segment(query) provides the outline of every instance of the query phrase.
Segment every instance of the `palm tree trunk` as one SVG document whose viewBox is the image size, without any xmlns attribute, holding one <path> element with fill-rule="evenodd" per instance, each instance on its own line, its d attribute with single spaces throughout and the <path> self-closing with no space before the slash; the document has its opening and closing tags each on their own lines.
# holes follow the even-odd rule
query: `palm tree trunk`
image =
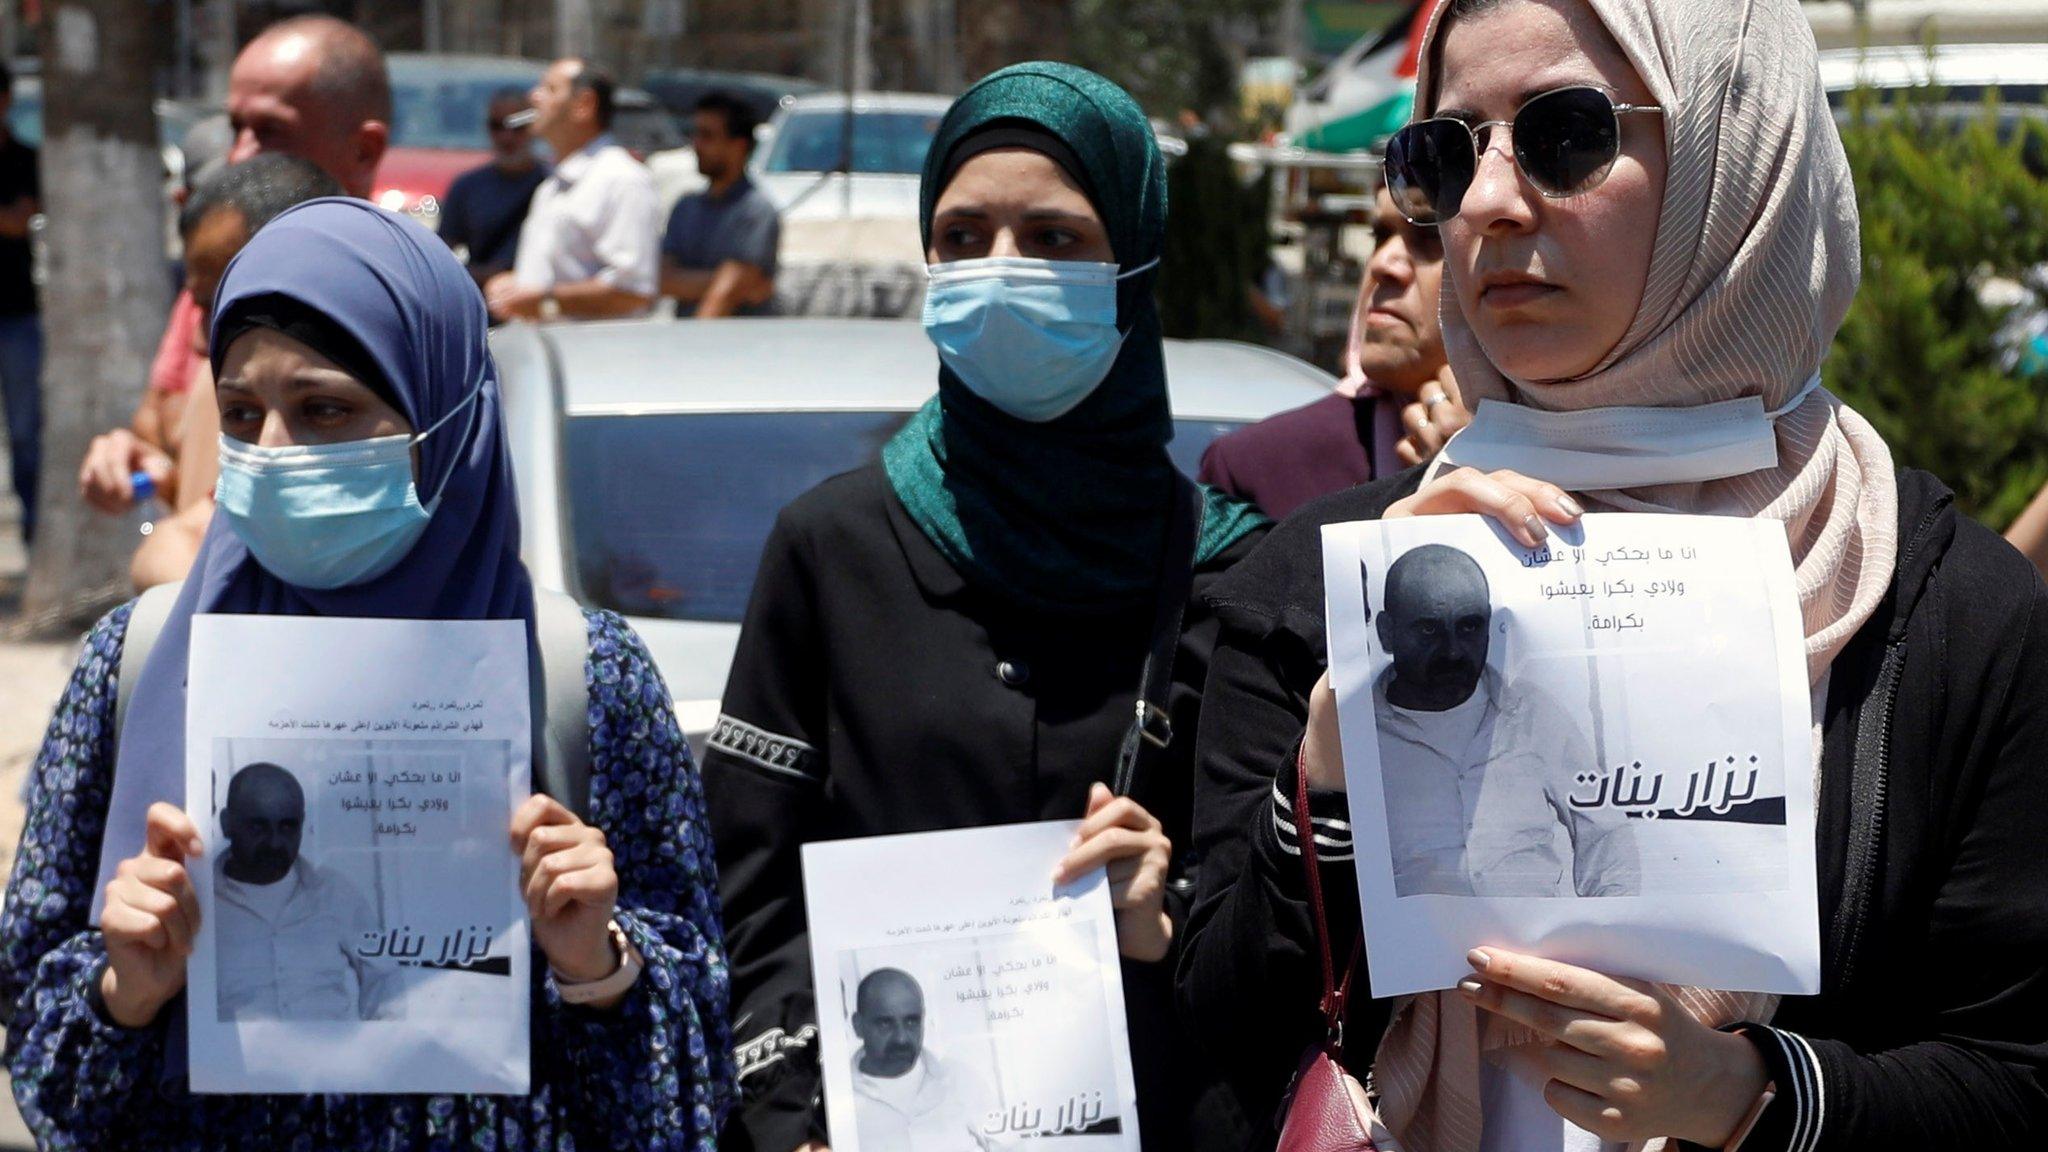
<svg viewBox="0 0 2048 1152">
<path fill-rule="evenodd" d="M 128 421 L 145 384 L 151 358 L 167 315 L 170 287 L 165 266 L 163 168 L 151 95 L 157 29 L 147 0 L 61 0 L 48 6 L 43 27 L 45 127 L 41 161 L 49 276 L 43 290 L 45 423 L 38 530 L 22 604 L 23 617 L 43 631 L 68 628 L 128 594 L 127 567 L 137 541 L 130 527 L 89 510 L 76 496 L 76 470 L 92 436 Z"/>
</svg>

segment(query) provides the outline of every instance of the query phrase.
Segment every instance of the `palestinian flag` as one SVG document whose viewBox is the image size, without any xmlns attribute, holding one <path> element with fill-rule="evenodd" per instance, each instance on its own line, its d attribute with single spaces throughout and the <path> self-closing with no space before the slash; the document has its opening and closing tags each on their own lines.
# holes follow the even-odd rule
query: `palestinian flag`
<svg viewBox="0 0 2048 1152">
<path fill-rule="evenodd" d="M 1293 145 L 1312 150 L 1339 153 L 1378 148 L 1385 138 L 1409 120 L 1413 107 L 1420 42 L 1436 0 L 1416 0 L 1404 15 L 1396 18 L 1378 37 L 1361 39 L 1328 67 L 1289 112 L 1288 134 Z"/>
</svg>

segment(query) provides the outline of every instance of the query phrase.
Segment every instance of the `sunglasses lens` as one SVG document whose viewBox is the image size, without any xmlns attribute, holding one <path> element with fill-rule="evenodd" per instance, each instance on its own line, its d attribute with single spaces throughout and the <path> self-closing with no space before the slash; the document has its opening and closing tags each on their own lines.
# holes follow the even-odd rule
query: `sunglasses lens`
<svg viewBox="0 0 2048 1152">
<path fill-rule="evenodd" d="M 1473 176 L 1476 156 L 1470 131 L 1459 121 L 1436 119 L 1413 123 L 1396 132 L 1388 144 L 1384 169 L 1390 194 L 1405 217 L 1416 224 L 1433 224 L 1456 213 Z"/>
<path fill-rule="evenodd" d="M 1604 92 L 1594 88 L 1569 88 L 1539 96 L 1522 107 L 1515 120 L 1512 136 L 1517 162 L 1530 181 L 1549 195 L 1564 196 L 1584 189 L 1602 179 L 1618 155 L 1618 119 L 1612 102 Z"/>
</svg>

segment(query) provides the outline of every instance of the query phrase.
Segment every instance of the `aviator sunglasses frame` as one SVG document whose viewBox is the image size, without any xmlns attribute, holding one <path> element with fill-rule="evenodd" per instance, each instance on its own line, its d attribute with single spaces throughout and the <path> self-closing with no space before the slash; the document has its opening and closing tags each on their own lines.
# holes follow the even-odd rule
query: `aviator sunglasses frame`
<svg viewBox="0 0 2048 1152">
<path fill-rule="evenodd" d="M 1606 180 L 1621 152 L 1621 117 L 1626 114 L 1663 113 L 1662 106 L 1618 103 L 1607 90 L 1591 84 L 1577 84 L 1544 91 L 1523 102 L 1510 119 L 1470 123 L 1454 117 L 1435 117 L 1411 123 L 1397 131 L 1387 142 L 1384 167 L 1388 189 L 1398 209 L 1413 225 L 1434 227 L 1456 213 L 1485 153 L 1491 146 L 1491 128 L 1506 128 L 1516 169 L 1547 199 L 1563 199 L 1595 189 Z M 1524 148 L 1530 125 L 1523 123 L 1525 115 L 1549 101 L 1583 99 L 1588 95 L 1597 97 L 1611 126 L 1606 142 L 1606 154 L 1586 174 L 1562 187 L 1544 171 L 1560 166 L 1540 159 L 1533 166 Z M 1455 203 L 1443 204 L 1444 166 L 1439 158 L 1435 164 L 1436 196 L 1425 186 L 1416 158 L 1433 152 L 1440 158 L 1444 150 L 1420 147 L 1428 132 L 1439 132 L 1451 124 L 1464 133 L 1471 164 Z M 1571 110 L 1559 114 L 1559 122 L 1568 126 L 1578 119 Z M 1589 106 L 1573 111 L 1598 115 L 1602 109 Z"/>
</svg>

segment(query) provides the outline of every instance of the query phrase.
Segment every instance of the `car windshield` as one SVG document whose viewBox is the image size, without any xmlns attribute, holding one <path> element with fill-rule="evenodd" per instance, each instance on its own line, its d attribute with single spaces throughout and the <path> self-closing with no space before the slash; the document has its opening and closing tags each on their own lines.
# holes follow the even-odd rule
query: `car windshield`
<svg viewBox="0 0 2048 1152">
<path fill-rule="evenodd" d="M 486 123 L 489 101 L 496 92 L 508 88 L 524 93 L 537 81 L 542 71 L 538 69 L 510 69 L 500 74 L 440 76 L 409 70 L 393 76 L 394 119 L 390 143 L 395 147 L 484 150 L 490 147 Z"/>
<path fill-rule="evenodd" d="M 907 413 L 863 411 L 571 416 L 564 434 L 568 542 L 584 601 L 628 615 L 699 621 L 741 621 L 766 538 L 781 507 L 829 476 L 871 463 L 907 418 Z M 1180 420 L 1169 452 L 1182 471 L 1193 474 L 1208 443 L 1239 425 L 1230 421 Z"/>
<path fill-rule="evenodd" d="M 852 171 L 863 173 L 919 174 L 940 120 L 940 114 L 920 112 L 861 112 L 854 114 Z M 826 172 L 840 169 L 848 118 L 843 111 L 822 110 L 794 112 L 779 126 L 762 169 L 767 172 Z"/>
<path fill-rule="evenodd" d="M 621 104 L 616 110 L 612 131 L 622 145 L 641 157 L 686 146 L 687 141 L 682 130 L 668 112 L 658 104 L 651 101 L 644 104 L 629 105 Z"/>
</svg>

